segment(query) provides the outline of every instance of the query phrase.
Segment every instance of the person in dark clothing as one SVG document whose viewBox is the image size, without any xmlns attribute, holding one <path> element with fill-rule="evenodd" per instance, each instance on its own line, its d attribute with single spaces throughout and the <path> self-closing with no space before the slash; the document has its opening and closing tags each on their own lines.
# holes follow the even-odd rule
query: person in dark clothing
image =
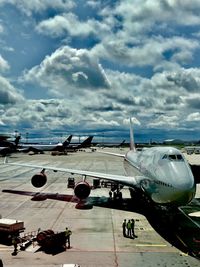
<svg viewBox="0 0 200 267">
<path fill-rule="evenodd" d="M 126 233 L 127 227 L 126 219 L 124 219 L 122 226 L 123 232 L 123 236 L 126 237 Z"/>
<path fill-rule="evenodd" d="M 12 242 L 12 243 L 14 247 L 14 253 L 17 253 L 18 249 L 17 248 L 18 244 L 18 240 L 17 237 L 13 237 Z"/>
<path fill-rule="evenodd" d="M 135 234 L 135 229 L 134 231 L 135 225 L 135 221 L 133 218 L 131 221 L 131 234 L 133 238 L 137 238 L 137 236 Z"/>
</svg>

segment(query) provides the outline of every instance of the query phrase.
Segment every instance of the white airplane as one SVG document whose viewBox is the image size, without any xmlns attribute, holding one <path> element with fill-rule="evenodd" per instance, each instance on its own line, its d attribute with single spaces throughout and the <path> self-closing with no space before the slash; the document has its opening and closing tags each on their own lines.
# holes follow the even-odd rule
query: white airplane
<svg viewBox="0 0 200 267">
<path fill-rule="evenodd" d="M 45 170 L 49 170 L 58 171 L 81 175 L 83 176 L 83 180 L 79 182 L 75 185 L 74 192 L 75 196 L 79 199 L 80 202 L 86 200 L 90 194 L 91 188 L 89 184 L 87 183 L 86 178 L 88 176 L 111 181 L 128 186 L 130 190 L 131 196 L 133 196 L 134 192 L 141 192 L 150 200 L 156 204 L 169 205 L 178 207 L 187 204 L 194 198 L 196 190 L 196 184 L 192 172 L 188 163 L 181 152 L 177 149 L 172 147 L 154 147 L 137 152 L 135 148 L 131 119 L 130 122 L 130 150 L 124 155 L 121 154 L 107 153 L 112 155 L 122 157 L 124 158 L 125 168 L 127 176 L 95 172 L 73 169 L 53 167 L 54 166 L 37 165 L 25 163 L 13 163 L 9 162 L 5 159 L 4 163 L 7 164 L 33 168 L 39 168 L 43 170 L 40 173 L 33 176 L 31 181 L 33 186 L 38 187 L 44 186 L 47 180 Z M 13 193 L 10 190 L 3 190 L 3 192 Z"/>
<path fill-rule="evenodd" d="M 70 135 L 63 143 L 53 144 L 25 144 L 27 143 L 21 144 L 19 145 L 18 150 L 20 152 L 29 152 L 31 151 L 37 153 L 43 153 L 45 151 L 64 151 L 69 145 L 71 141 L 72 137 L 72 135 Z"/>
</svg>

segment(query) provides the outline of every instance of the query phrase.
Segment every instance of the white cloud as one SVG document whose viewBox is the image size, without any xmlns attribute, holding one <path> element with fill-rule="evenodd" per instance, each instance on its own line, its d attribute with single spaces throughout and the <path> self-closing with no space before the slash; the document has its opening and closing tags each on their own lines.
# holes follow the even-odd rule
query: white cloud
<svg viewBox="0 0 200 267">
<path fill-rule="evenodd" d="M 177 116 L 160 115 L 159 117 L 152 122 L 148 124 L 149 127 L 156 128 L 161 128 L 159 127 L 163 128 L 164 126 L 165 130 L 167 127 L 167 129 L 172 128 L 177 128 L 179 125 L 179 120 Z"/>
<path fill-rule="evenodd" d="M 89 6 L 95 9 L 96 8 L 100 8 L 101 6 L 101 1 L 97 0 L 87 0 L 86 2 L 88 6 Z"/>
<path fill-rule="evenodd" d="M 0 34 L 4 32 L 4 28 L 2 24 L 0 24 Z"/>
<path fill-rule="evenodd" d="M 49 88 L 51 93 L 56 94 L 61 93 L 68 96 L 74 94 L 78 90 L 80 94 L 82 90 L 90 90 L 92 89 L 97 90 L 103 88 L 109 88 L 109 83 L 107 78 L 104 72 L 98 62 L 88 50 L 82 49 L 75 49 L 65 46 L 58 49 L 51 55 L 46 57 L 40 65 L 33 68 L 25 73 L 22 82 L 36 82 L 42 86 Z"/>
<path fill-rule="evenodd" d="M 193 122 L 200 122 L 200 112 L 194 112 L 196 113 L 192 113 L 187 116 L 186 121 Z"/>
<path fill-rule="evenodd" d="M 1 126 L 5 126 L 5 124 L 0 118 L 0 124 Z"/>
<path fill-rule="evenodd" d="M 97 35 L 98 35 L 103 31 L 107 29 L 105 24 L 93 19 L 89 19 L 86 21 L 80 21 L 76 15 L 72 13 L 65 13 L 67 14 L 56 15 L 55 17 L 47 19 L 42 21 L 37 25 L 36 30 L 40 33 L 41 33 L 54 37 L 63 36 L 67 34 L 68 34 L 73 37 L 76 36 L 82 36 L 86 37 L 92 34 Z"/>
<path fill-rule="evenodd" d="M 16 6 L 19 10 L 23 12 L 27 15 L 30 16 L 33 12 L 38 13 L 40 13 L 50 8 L 55 9 L 57 9 L 61 11 L 65 11 L 70 9 L 74 7 L 74 1 L 72 0 L 66 0 L 68 1 L 62 0 L 58 0 L 54 1 L 50 0 L 41 0 L 43 1 L 37 0 L 28 0 L 30 1 L 24 0 L 0 0 L 0 5 L 8 4 L 8 3 Z"/>
<path fill-rule="evenodd" d="M 15 89 L 10 83 L 10 82 L 3 77 L 0 76 L 0 105 L 14 104 L 18 102 L 23 101 L 24 98 L 23 98 L 22 94 Z"/>
<path fill-rule="evenodd" d="M 7 61 L 0 55 L 0 72 L 8 70 L 10 67 Z"/>
<path fill-rule="evenodd" d="M 131 122 L 132 120 L 133 125 L 141 125 L 140 121 L 135 117 L 131 117 Z M 124 119 L 123 122 L 124 125 L 130 125 L 130 118 L 128 119 Z"/>
<path fill-rule="evenodd" d="M 151 0 L 115 1 L 81 1 L 82 5 L 71 8 L 79 1 L 50 1 L 0 0 L 0 5 L 11 3 L 17 7 L 16 12 L 23 12 L 23 17 L 28 20 L 21 27 L 12 25 L 13 41 L 8 40 L 6 35 L 9 31 L 9 21 L 0 21 L 5 29 L 0 27 L 0 33 L 4 30 L 3 38 L 1 42 L 2 56 L 0 56 L 0 71 L 5 71 L 10 80 L 0 77 L 0 96 L 1 106 L 5 106 L 2 119 L 3 124 L 20 126 L 37 129 L 47 127 L 51 129 L 63 128 L 69 125 L 78 128 L 100 127 L 111 128 L 129 125 L 129 120 L 124 119 L 134 115 L 136 125 L 144 128 L 155 127 L 161 129 L 170 128 L 182 129 L 191 127 L 192 119 L 198 121 L 199 111 L 200 68 L 191 67 L 197 62 L 194 57 L 198 57 L 200 47 L 199 42 L 194 33 L 199 31 L 200 17 L 200 2 L 164 0 L 160 1 Z M 23 67 L 27 69 L 19 80 L 21 88 L 28 91 L 24 94 L 34 97 L 29 90 L 35 90 L 37 100 L 27 100 L 16 105 L 24 97 L 9 81 L 15 81 L 16 75 Z M 20 46 L 20 37 L 28 44 L 19 64 L 21 69 L 13 68 L 18 65 L 15 58 Z M 12 61 L 5 61 L 10 55 L 5 51 L 5 47 L 9 48 L 14 51 Z M 39 99 L 43 97 L 51 97 L 50 101 Z M 59 47 L 67 42 L 68 46 Z M 25 52 L 29 57 L 24 58 Z M 20 32 L 13 30 L 20 28 Z M 29 28 L 34 30 L 29 32 Z M 2 57 L 8 55 L 6 59 Z M 49 55 L 44 54 L 48 51 Z"/>
<path fill-rule="evenodd" d="M 102 42 L 95 46 L 92 50 L 95 56 L 102 58 L 106 58 L 110 60 L 115 62 L 119 62 L 124 65 L 133 66 L 140 66 L 140 67 L 149 65 L 157 67 L 159 65 L 167 62 L 165 61 L 170 61 L 174 64 L 174 63 L 183 64 L 192 60 L 195 49 L 199 48 L 199 43 L 195 40 L 178 37 L 164 38 L 166 37 L 156 37 L 144 39 L 140 44 L 136 44 L 132 43 L 132 45 L 127 45 L 127 39 L 115 38 L 117 37 L 113 35 L 108 36 L 110 37 L 103 39 Z M 170 58 L 168 59 L 165 58 L 165 53 L 171 54 Z"/>
</svg>

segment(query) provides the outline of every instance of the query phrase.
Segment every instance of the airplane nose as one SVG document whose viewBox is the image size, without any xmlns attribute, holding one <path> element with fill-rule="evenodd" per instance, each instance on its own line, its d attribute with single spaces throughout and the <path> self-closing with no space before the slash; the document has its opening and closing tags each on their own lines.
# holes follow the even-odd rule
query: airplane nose
<svg viewBox="0 0 200 267">
<path fill-rule="evenodd" d="M 178 201 L 178 203 L 179 201 L 181 205 L 185 205 L 189 203 L 194 198 L 196 191 L 196 185 L 194 181 L 193 176 L 189 175 L 189 173 L 188 172 L 188 176 L 184 176 L 181 178 L 182 182 L 178 187 L 179 187 L 178 192 L 179 190 Z"/>
<path fill-rule="evenodd" d="M 196 186 L 195 184 L 193 175 L 191 171 L 186 164 L 176 164 L 175 168 L 174 169 L 174 177 L 173 179 L 175 188 L 176 188 L 177 193 L 175 197 L 178 204 L 179 203 L 181 205 L 185 205 L 189 203 L 194 197 L 196 190 Z"/>
</svg>

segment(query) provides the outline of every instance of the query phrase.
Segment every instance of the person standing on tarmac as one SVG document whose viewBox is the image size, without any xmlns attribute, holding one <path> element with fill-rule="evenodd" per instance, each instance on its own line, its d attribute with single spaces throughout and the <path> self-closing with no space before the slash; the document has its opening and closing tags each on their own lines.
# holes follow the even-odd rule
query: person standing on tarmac
<svg viewBox="0 0 200 267">
<path fill-rule="evenodd" d="M 66 246 L 68 243 L 68 248 L 70 248 L 70 237 L 72 233 L 73 232 L 69 229 L 67 228 L 69 227 L 66 227 L 65 234 L 66 242 Z M 65 248 L 66 248 L 66 247 L 65 246 Z"/>
<path fill-rule="evenodd" d="M 137 235 L 136 237 L 134 229 L 135 225 L 135 221 L 133 218 L 131 221 L 131 233 L 133 238 L 137 238 Z"/>
<path fill-rule="evenodd" d="M 18 250 L 17 246 L 18 248 L 18 238 L 17 237 L 13 237 L 12 239 L 12 243 L 14 247 L 13 255 L 16 255 Z"/>
<path fill-rule="evenodd" d="M 122 224 L 123 234 L 124 238 L 125 237 L 127 236 L 126 232 L 127 228 L 127 225 L 126 220 L 125 218 Z"/>
<path fill-rule="evenodd" d="M 127 227 L 127 236 L 130 237 L 131 237 L 131 222 L 132 221 L 128 220 Z"/>
</svg>

